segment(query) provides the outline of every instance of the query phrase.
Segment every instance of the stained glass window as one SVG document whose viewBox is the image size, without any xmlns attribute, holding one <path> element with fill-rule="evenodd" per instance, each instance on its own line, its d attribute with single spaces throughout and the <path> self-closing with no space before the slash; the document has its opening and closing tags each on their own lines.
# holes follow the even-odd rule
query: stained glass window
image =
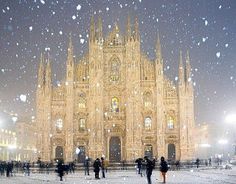
<svg viewBox="0 0 236 184">
<path fill-rule="evenodd" d="M 86 123 L 85 119 L 81 118 L 79 122 L 79 131 L 85 131 L 86 127 Z"/>
<path fill-rule="evenodd" d="M 56 129 L 58 132 L 62 131 L 63 125 L 63 120 L 61 119 L 57 119 L 56 122 Z"/>
<path fill-rule="evenodd" d="M 146 131 L 147 130 L 151 130 L 152 122 L 151 118 L 150 117 L 146 117 L 144 121 Z"/>
<path fill-rule="evenodd" d="M 120 67 L 118 58 L 114 58 L 111 62 L 111 67 L 110 80 L 113 82 L 115 82 L 119 80 L 119 69 Z"/>
<path fill-rule="evenodd" d="M 144 103 L 145 108 L 146 107 L 150 107 L 151 105 L 151 93 L 149 92 L 145 92 L 143 97 Z"/>
<path fill-rule="evenodd" d="M 113 97 L 111 102 L 112 112 L 119 112 L 119 99 L 117 97 Z"/>
<path fill-rule="evenodd" d="M 174 127 L 174 118 L 172 116 L 168 116 L 167 121 L 167 125 L 168 129 L 173 129 Z"/>
</svg>

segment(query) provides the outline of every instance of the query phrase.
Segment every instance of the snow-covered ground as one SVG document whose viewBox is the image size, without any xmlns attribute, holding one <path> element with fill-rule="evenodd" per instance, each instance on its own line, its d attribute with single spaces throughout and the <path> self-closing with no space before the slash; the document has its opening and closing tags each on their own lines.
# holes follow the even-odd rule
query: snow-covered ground
<svg viewBox="0 0 236 184">
<path fill-rule="evenodd" d="M 49 183 L 56 184 L 60 183 L 71 184 L 131 184 L 143 184 L 147 183 L 146 180 L 146 176 L 142 177 L 134 172 L 136 171 L 109 171 L 106 175 L 106 179 L 95 180 L 93 171 L 91 173 L 92 175 L 85 177 L 83 172 L 80 171 L 73 174 L 69 174 L 64 177 L 64 181 L 60 182 L 58 178 L 55 173 L 47 174 L 31 174 L 31 176 L 25 176 L 22 174 L 17 174 L 16 176 L 8 178 L 0 176 L 0 183 L 3 184 L 40 184 Z M 236 184 L 236 167 L 233 167 L 232 170 L 218 169 L 209 169 L 205 170 L 201 169 L 197 170 L 197 169 L 181 171 L 169 171 L 167 175 L 167 183 L 178 184 L 205 184 L 209 183 L 216 184 Z M 156 169 L 152 176 L 152 184 L 161 183 L 161 179 L 160 174 Z"/>
</svg>

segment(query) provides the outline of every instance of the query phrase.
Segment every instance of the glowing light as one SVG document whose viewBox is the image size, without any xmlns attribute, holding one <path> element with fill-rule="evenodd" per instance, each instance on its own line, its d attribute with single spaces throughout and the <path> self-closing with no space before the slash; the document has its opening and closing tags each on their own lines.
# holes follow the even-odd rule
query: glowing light
<svg viewBox="0 0 236 184">
<path fill-rule="evenodd" d="M 228 140 L 224 139 L 222 139 L 217 142 L 220 144 L 228 144 Z"/>
<path fill-rule="evenodd" d="M 236 123 L 236 114 L 229 114 L 228 116 L 227 114 L 225 121 L 229 123 Z"/>
</svg>

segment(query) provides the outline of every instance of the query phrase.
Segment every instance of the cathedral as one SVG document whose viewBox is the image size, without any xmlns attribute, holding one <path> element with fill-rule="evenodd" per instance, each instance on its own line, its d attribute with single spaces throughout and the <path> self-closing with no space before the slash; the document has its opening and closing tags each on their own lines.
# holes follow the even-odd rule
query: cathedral
<svg viewBox="0 0 236 184">
<path fill-rule="evenodd" d="M 156 57 L 152 61 L 141 51 L 138 18 L 131 22 L 128 15 L 125 34 L 121 34 L 119 27 L 116 23 L 111 32 L 104 36 L 102 28 L 102 20 L 99 16 L 97 21 L 91 18 L 88 46 L 88 51 L 82 58 L 74 57 L 72 38 L 69 38 L 68 45 L 65 80 L 56 86 L 52 85 L 50 60 L 42 55 L 40 61 L 38 72 L 38 82 L 36 96 L 37 148 L 38 157 L 43 161 L 50 161 L 56 159 L 62 159 L 66 162 L 75 161 L 82 162 L 85 156 L 94 159 L 103 156 L 111 162 L 130 161 L 142 156 L 157 157 L 163 156 L 172 160 L 186 160 L 194 158 L 193 130 L 195 126 L 194 115 L 194 96 L 189 53 L 187 52 L 183 58 L 180 50 L 178 70 L 178 81 L 174 83 L 165 76 L 163 70 L 163 60 L 160 39 L 157 35 L 156 44 Z"/>
</svg>

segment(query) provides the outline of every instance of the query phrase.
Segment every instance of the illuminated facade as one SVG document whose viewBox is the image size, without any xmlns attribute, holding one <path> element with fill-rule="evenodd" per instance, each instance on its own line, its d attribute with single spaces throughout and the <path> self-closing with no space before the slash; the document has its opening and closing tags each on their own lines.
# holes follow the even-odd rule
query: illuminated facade
<svg viewBox="0 0 236 184">
<path fill-rule="evenodd" d="M 16 133 L 14 131 L 5 129 L 0 129 L 0 160 L 8 161 L 11 160 L 17 160 L 16 152 L 17 146 L 17 142 Z"/>
<path fill-rule="evenodd" d="M 35 128 L 35 124 L 34 119 L 31 123 L 31 121 L 21 121 L 23 120 L 16 122 L 15 129 L 17 137 L 17 160 L 26 161 L 37 161 L 37 153 L 36 144 L 37 132 Z"/>
<path fill-rule="evenodd" d="M 65 80 L 59 86 L 52 86 L 50 61 L 42 56 L 40 62 L 38 75 L 37 102 L 37 147 L 39 156 L 43 160 L 48 161 L 58 158 L 62 158 L 66 161 L 77 159 L 82 160 L 86 154 L 92 158 L 104 156 L 111 161 L 131 160 L 146 155 L 159 157 L 164 156 L 170 159 L 179 159 L 183 160 L 193 158 L 194 146 L 193 140 L 194 118 L 194 99 L 191 75 L 190 59 L 187 51 L 186 59 L 182 59 L 182 55 L 180 51 L 179 66 L 179 79 L 176 85 L 163 74 L 163 61 L 159 36 L 156 42 L 156 60 L 151 60 L 140 50 L 140 38 L 137 18 L 132 26 L 128 17 L 125 35 L 121 35 L 118 25 L 104 38 L 103 34 L 101 17 L 96 25 L 93 16 L 91 19 L 88 52 L 84 57 L 79 59 L 74 56 L 71 36 L 69 40 Z M 74 151 L 79 148 L 78 156 Z"/>
</svg>

